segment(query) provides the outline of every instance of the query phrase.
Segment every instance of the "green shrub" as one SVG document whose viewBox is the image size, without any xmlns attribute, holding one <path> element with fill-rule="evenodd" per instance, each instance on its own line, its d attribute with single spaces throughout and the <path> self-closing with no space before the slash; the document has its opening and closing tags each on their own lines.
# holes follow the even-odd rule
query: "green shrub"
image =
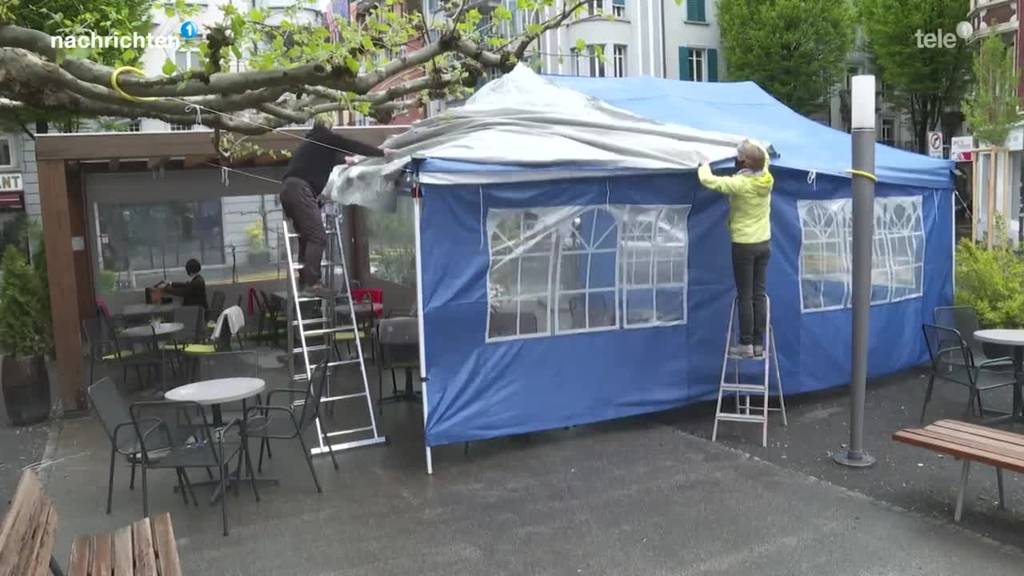
<svg viewBox="0 0 1024 576">
<path fill-rule="evenodd" d="M 963 240 L 957 245 L 956 262 L 956 301 L 958 305 L 968 305 L 976 309 L 982 328 L 1024 328 L 1024 260 L 1009 248 L 1001 246 L 989 250 L 968 240 Z"/>
<path fill-rule="evenodd" d="M 50 322 L 48 288 L 45 281 L 45 269 L 29 265 L 24 256 L 16 247 L 8 246 L 3 257 L 3 278 L 0 284 L 0 348 L 6 353 L 21 356 L 48 354 L 52 349 L 51 326 Z"/>
</svg>

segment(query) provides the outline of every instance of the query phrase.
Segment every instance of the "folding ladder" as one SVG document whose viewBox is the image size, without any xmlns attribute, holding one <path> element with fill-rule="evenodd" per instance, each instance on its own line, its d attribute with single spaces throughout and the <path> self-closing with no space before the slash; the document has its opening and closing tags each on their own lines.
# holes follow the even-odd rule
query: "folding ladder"
<svg viewBox="0 0 1024 576">
<path fill-rule="evenodd" d="M 726 336 L 725 349 L 713 431 L 711 441 L 716 441 L 719 422 L 724 421 L 755 423 L 762 424 L 762 447 L 767 445 L 768 415 L 772 410 L 781 412 L 784 427 L 788 426 L 773 327 L 771 321 L 771 305 L 766 295 L 766 325 L 762 356 L 749 358 L 732 355 L 729 349 L 738 344 L 737 298 L 733 300 L 730 318 Z M 776 379 L 779 408 L 770 407 L 770 377 L 773 371 Z M 722 411 L 723 399 L 728 393 L 735 396 L 735 411 Z M 743 383 L 740 376 L 745 372 L 749 375 L 755 366 L 758 383 Z M 759 397 L 763 400 L 758 404 L 751 404 L 751 397 Z"/>
<path fill-rule="evenodd" d="M 291 231 L 287 219 L 282 220 L 289 274 L 289 316 L 288 345 L 291 349 L 288 355 L 288 363 L 293 381 L 311 383 L 316 362 L 310 360 L 310 354 L 321 352 L 327 356 L 327 373 L 321 408 L 327 408 L 328 414 L 333 414 L 337 402 L 365 400 L 370 425 L 324 432 L 320 417 L 316 422 L 319 445 L 310 451 L 314 455 L 328 453 L 328 446 L 324 442 L 325 436 L 331 443 L 330 448 L 336 451 L 383 443 L 387 441 L 378 429 L 368 381 L 359 328 L 351 295 L 351 288 L 342 240 L 342 219 L 336 212 L 336 204 L 327 204 L 323 218 L 327 239 L 322 262 L 322 283 L 337 295 L 332 299 L 302 296 L 298 288 L 298 275 L 304 264 L 296 261 L 298 255 L 297 244 L 299 235 Z M 358 364 L 362 382 L 362 392 L 334 395 L 332 384 L 333 373 L 336 368 Z M 345 334 L 355 346 L 356 354 L 355 358 L 341 358 L 337 344 L 338 336 Z M 338 305 L 348 308 L 347 318 L 338 325 Z M 364 438 L 334 444 L 334 438 L 364 435 Z M 336 290 L 336 275 L 339 271 L 343 281 L 342 291 Z M 294 333 L 298 335 L 299 346 L 295 347 Z M 297 366 L 296 355 L 302 356 Z"/>
</svg>

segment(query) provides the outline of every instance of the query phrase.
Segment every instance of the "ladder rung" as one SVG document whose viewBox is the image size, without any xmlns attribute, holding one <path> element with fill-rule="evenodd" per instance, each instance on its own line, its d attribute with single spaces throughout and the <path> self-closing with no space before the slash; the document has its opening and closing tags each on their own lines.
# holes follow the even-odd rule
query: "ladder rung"
<svg viewBox="0 0 1024 576">
<path fill-rule="evenodd" d="M 766 390 L 766 386 L 757 384 L 722 383 L 721 387 L 721 391 L 736 392 L 746 392 L 763 394 Z"/>
<path fill-rule="evenodd" d="M 360 363 L 357 357 L 356 359 L 345 360 L 329 362 L 327 365 L 330 368 Z M 303 372 L 297 374 L 292 377 L 293 381 L 303 381 L 307 379 L 306 374 Z"/>
<path fill-rule="evenodd" d="M 352 327 L 348 326 L 344 327 L 335 327 L 322 329 L 306 330 L 304 334 L 308 337 L 319 336 L 337 333 L 346 331 L 350 332 L 354 331 Z"/>
<path fill-rule="evenodd" d="M 321 402 L 344 400 L 357 398 L 361 398 L 366 396 L 366 392 L 356 393 L 336 396 L 330 397 L 325 397 L 321 399 Z"/>
<path fill-rule="evenodd" d="M 749 356 L 751 357 L 729 354 L 728 353 L 727 358 L 731 360 L 743 360 L 761 362 L 765 361 L 768 357 L 764 354 L 757 356 Z"/>
<path fill-rule="evenodd" d="M 314 352 L 326 350 L 330 349 L 330 345 L 317 345 L 313 346 L 307 346 L 305 349 L 308 352 Z M 294 354 L 302 353 L 304 349 L 302 347 L 292 349 Z"/>
<path fill-rule="evenodd" d="M 296 320 L 292 321 L 292 326 L 297 326 L 301 324 L 304 325 L 316 324 L 325 323 L 328 319 L 324 317 L 319 318 L 305 319 L 301 321 Z"/>
<path fill-rule="evenodd" d="M 730 413 L 719 413 L 716 417 L 717 420 L 743 422 L 764 423 L 766 419 L 765 415 L 742 414 Z"/>
<path fill-rule="evenodd" d="M 362 432 L 371 431 L 374 429 L 371 425 L 367 427 L 360 428 L 331 432 L 324 435 L 330 437 L 357 433 Z"/>
</svg>

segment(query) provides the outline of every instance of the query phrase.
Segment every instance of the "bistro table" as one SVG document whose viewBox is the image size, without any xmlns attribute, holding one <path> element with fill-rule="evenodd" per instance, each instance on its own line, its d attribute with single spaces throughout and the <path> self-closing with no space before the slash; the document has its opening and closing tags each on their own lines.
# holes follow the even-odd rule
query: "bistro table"
<svg viewBox="0 0 1024 576">
<path fill-rule="evenodd" d="M 247 413 L 246 400 L 262 393 L 267 387 L 263 379 L 249 377 L 233 377 L 199 381 L 169 390 L 164 396 L 166 400 L 194 402 L 204 406 L 210 406 L 213 414 L 213 425 L 220 428 L 224 424 L 220 405 L 240 401 L 242 402 L 242 454 L 239 456 L 247 459 L 246 470 L 252 466 L 245 431 L 247 423 Z M 273 479 L 261 478 L 256 481 L 277 484 L 277 480 Z M 220 485 L 217 481 L 194 483 L 201 485 Z M 219 492 L 213 495 L 212 501 L 216 502 Z M 242 478 L 243 482 L 250 478 Z"/>
<path fill-rule="evenodd" d="M 1005 346 L 1013 348 L 1013 360 L 1016 382 L 1013 393 L 1013 406 L 1011 415 L 995 420 L 1024 420 L 1024 330 L 1018 329 L 986 329 L 973 332 L 975 340 Z"/>
</svg>

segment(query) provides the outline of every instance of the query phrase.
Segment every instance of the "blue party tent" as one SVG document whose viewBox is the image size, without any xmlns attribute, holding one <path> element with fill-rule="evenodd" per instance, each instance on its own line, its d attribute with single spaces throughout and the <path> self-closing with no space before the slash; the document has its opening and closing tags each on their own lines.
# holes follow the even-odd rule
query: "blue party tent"
<svg viewBox="0 0 1024 576">
<path fill-rule="evenodd" d="M 587 132 L 588 120 L 574 120 L 572 130 L 550 134 L 536 126 L 558 123 L 548 117 L 531 128 L 521 122 L 532 114 L 499 109 L 435 120 L 436 132 L 416 127 L 387 146 L 404 151 L 388 159 L 415 183 L 416 196 L 427 446 L 482 439 L 664 410 L 715 396 L 734 291 L 725 198 L 700 186 L 693 167 L 707 159 L 722 173 L 737 139 L 750 136 L 773 148 L 772 255 L 767 276 L 784 390 L 790 394 L 839 386 L 849 382 L 851 339 L 851 222 L 850 137 L 794 113 L 753 83 L 693 83 L 644 78 L 600 79 L 557 77 L 541 81 L 578 96 L 633 127 L 617 134 Z M 919 329 L 934 307 L 952 302 L 953 242 L 951 163 L 878 145 L 869 371 L 872 377 L 919 365 L 928 357 Z M 657 131 L 686 150 L 672 155 L 669 145 L 653 152 L 619 153 L 663 141 L 631 141 L 630 134 Z M 474 128 L 455 138 L 451 134 L 485 117 L 494 139 Z M 563 102 L 539 102 L 556 118 Z M 575 153 L 578 144 L 601 149 L 601 153 Z M 348 184 L 373 179 L 352 174 Z M 685 157 L 673 166 L 666 156 Z M 513 82 L 504 92 L 519 95 Z"/>
</svg>

